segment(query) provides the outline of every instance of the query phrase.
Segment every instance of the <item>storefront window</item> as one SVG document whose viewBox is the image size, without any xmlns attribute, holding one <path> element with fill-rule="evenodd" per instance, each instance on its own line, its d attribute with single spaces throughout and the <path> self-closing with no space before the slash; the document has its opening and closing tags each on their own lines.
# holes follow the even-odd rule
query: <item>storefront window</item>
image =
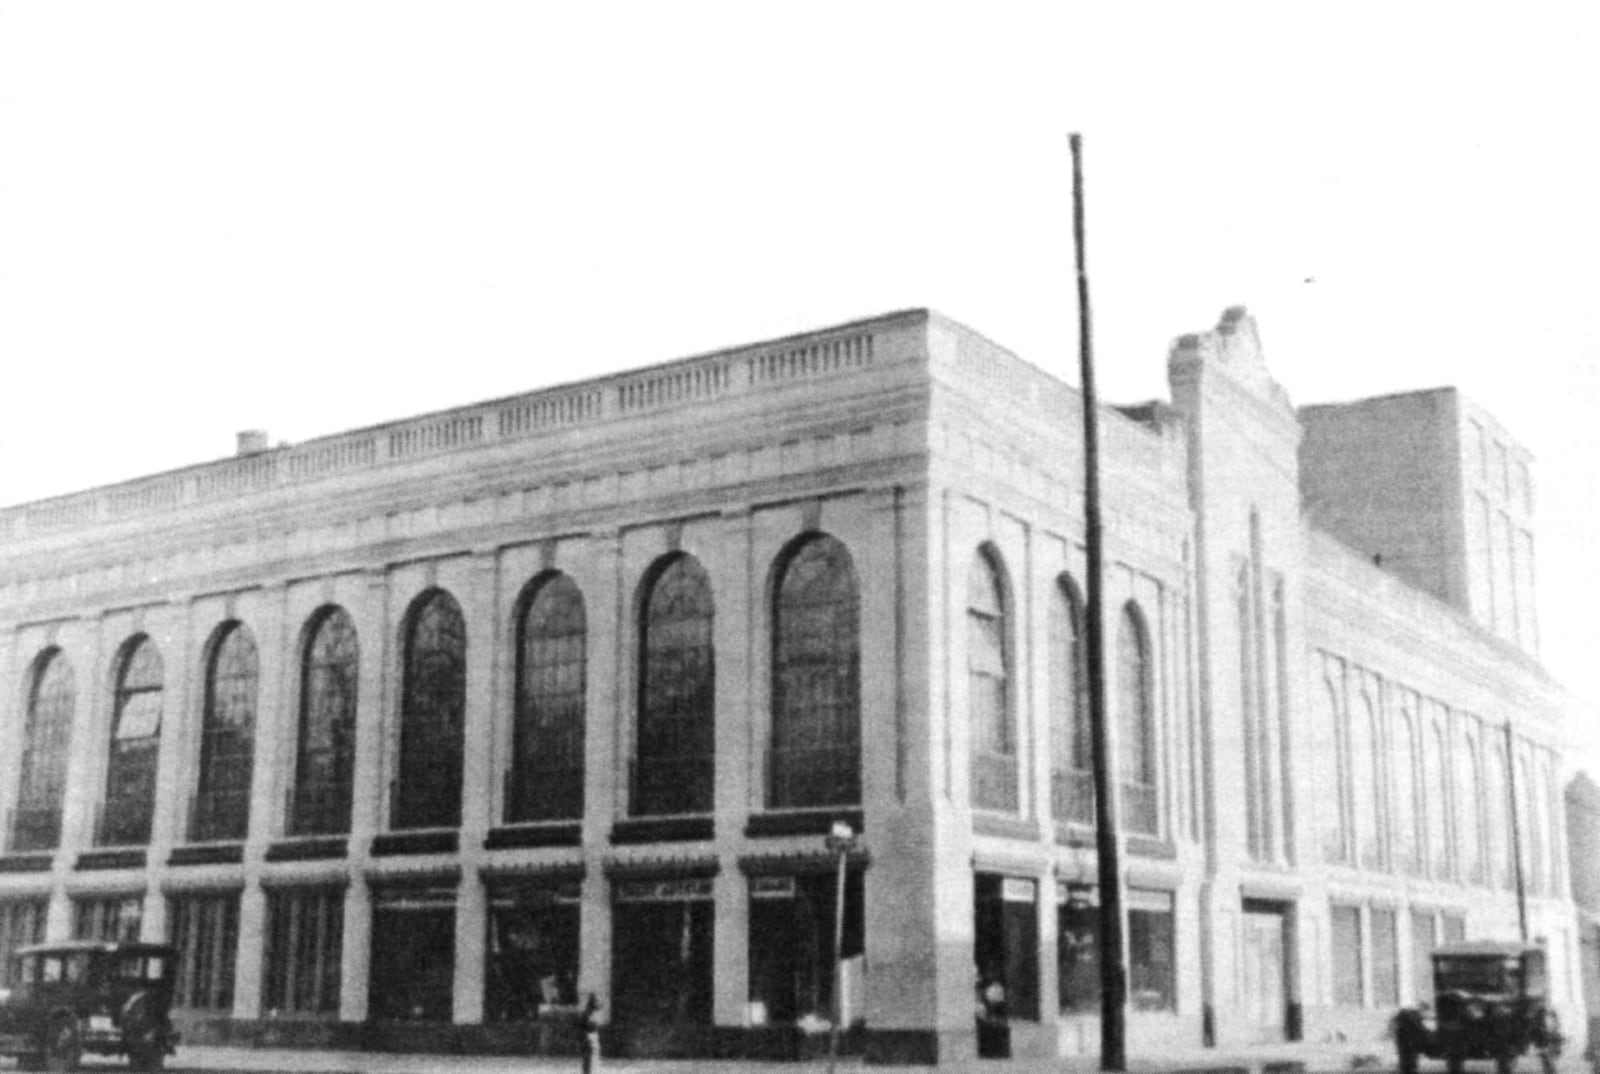
<svg viewBox="0 0 1600 1074">
<path fill-rule="evenodd" d="M 980 873 L 975 876 L 975 950 L 977 999 L 985 1015 L 992 1019 L 1037 1021 L 1039 1017 L 1038 986 L 1037 883 L 1034 879 Z"/>
<path fill-rule="evenodd" d="M 1096 888 L 1090 884 L 1060 883 L 1057 887 L 1057 937 L 1059 1008 L 1062 1013 L 1081 1014 L 1097 1013 L 1100 1009 L 1099 908 Z"/>
<path fill-rule="evenodd" d="M 375 1020 L 449 1022 L 452 1014 L 455 931 L 454 887 L 396 887 L 376 892 L 372 919 L 369 1000 L 370 1016 Z"/>
<path fill-rule="evenodd" d="M 140 938 L 143 904 L 142 896 L 130 894 L 73 899 L 74 937 L 78 939 L 121 941 L 136 941 Z"/>
<path fill-rule="evenodd" d="M 831 872 L 796 875 L 752 876 L 749 882 L 751 903 L 749 945 L 751 1023 L 756 1025 L 831 1022 L 835 981 L 833 954 L 837 877 Z M 861 1017 L 859 986 L 851 990 L 849 981 L 860 976 L 864 949 L 863 876 L 858 869 L 846 873 L 845 910 L 841 949 L 844 975 L 847 981 L 843 1025 L 848 1026 Z"/>
<path fill-rule="evenodd" d="M 492 888 L 489 921 L 486 1005 L 486 1018 L 491 1021 L 517 1021 L 534 1017 L 551 1006 L 572 1006 L 578 1004 L 577 979 L 579 962 L 580 882 L 575 879 L 567 881 L 555 880 Z"/>
<path fill-rule="evenodd" d="M 1360 915 L 1359 907 L 1334 905 L 1331 909 L 1331 947 L 1333 971 L 1333 1001 L 1336 1006 L 1361 1007 L 1363 998 Z"/>
<path fill-rule="evenodd" d="M 1175 934 L 1172 893 L 1130 889 L 1126 894 L 1129 967 L 1130 1005 L 1136 1011 L 1168 1011 L 1176 1009 L 1175 968 Z"/>
<path fill-rule="evenodd" d="M 612 969 L 612 1024 L 622 1047 L 637 1054 L 687 1054 L 706 1045 L 704 1031 L 712 1025 L 714 904 L 712 877 L 681 877 L 617 880 L 615 891 Z"/>
<path fill-rule="evenodd" d="M 1397 919 L 1395 910 L 1374 908 L 1371 913 L 1374 1004 L 1381 1009 L 1396 1007 L 1399 1001 L 1398 985 L 1399 981 Z"/>
</svg>

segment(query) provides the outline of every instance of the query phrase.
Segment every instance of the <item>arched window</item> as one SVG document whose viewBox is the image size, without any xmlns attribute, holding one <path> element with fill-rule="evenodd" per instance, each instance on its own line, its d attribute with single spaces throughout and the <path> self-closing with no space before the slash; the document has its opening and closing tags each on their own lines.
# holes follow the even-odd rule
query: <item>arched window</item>
<svg viewBox="0 0 1600 1074">
<path fill-rule="evenodd" d="M 391 822 L 394 829 L 454 827 L 460 824 L 466 672 L 466 629 L 458 603 L 444 590 L 434 589 L 419 596 L 412 604 L 405 622 L 403 685 L 401 704 L 398 776 Z"/>
<path fill-rule="evenodd" d="M 54 849 L 59 843 L 71 726 L 75 705 L 75 678 L 70 664 L 60 649 L 50 648 L 36 660 L 28 704 L 17 803 L 12 825 L 11 850 L 22 852 Z"/>
<path fill-rule="evenodd" d="M 967 594 L 967 627 L 971 800 L 973 807 L 1014 813 L 1019 807 L 1017 742 L 1013 727 L 1009 693 L 1010 664 L 1006 596 L 998 561 L 985 550 L 977 551 L 969 567 Z"/>
<path fill-rule="evenodd" d="M 634 816 L 708 813 L 713 809 L 715 716 L 713 626 L 714 609 L 709 578 L 697 560 L 688 554 L 676 554 L 657 563 L 648 578 L 642 609 L 637 734 L 630 804 Z"/>
<path fill-rule="evenodd" d="M 163 661 L 152 639 L 140 634 L 124 644 L 117 669 L 104 799 L 97 829 L 97 842 L 101 845 L 143 846 L 149 842 L 155 798 L 158 750 L 162 713 L 164 674 Z"/>
<path fill-rule="evenodd" d="M 1334 684 L 1324 678 L 1314 688 L 1318 701 L 1319 727 L 1317 737 L 1326 750 L 1319 774 L 1332 782 L 1328 792 L 1317 797 L 1323 859 L 1328 862 L 1349 863 L 1351 842 L 1347 828 L 1347 803 L 1349 795 L 1348 728 Z"/>
<path fill-rule="evenodd" d="M 1394 852 L 1396 865 L 1409 875 L 1420 872 L 1420 843 L 1418 835 L 1419 814 L 1417 788 L 1415 722 L 1409 700 L 1400 709 L 1393 726 L 1395 742 L 1392 755 L 1394 798 L 1393 814 Z"/>
<path fill-rule="evenodd" d="M 1049 604 L 1049 646 L 1048 650 L 1051 730 L 1052 818 L 1088 824 L 1094 823 L 1091 732 L 1088 714 L 1086 655 L 1083 627 L 1083 606 L 1076 587 L 1068 576 L 1062 575 Z"/>
<path fill-rule="evenodd" d="M 582 594 L 569 575 L 553 574 L 537 580 L 524 598 L 517 626 L 518 639 L 513 737 L 513 765 L 505 818 L 510 823 L 582 818 L 584 807 L 586 659 L 586 614 Z"/>
<path fill-rule="evenodd" d="M 1488 868 L 1488 882 L 1497 887 L 1508 888 L 1513 886 L 1514 868 L 1513 843 L 1510 830 L 1509 776 L 1505 751 L 1502 745 L 1491 740 L 1485 742 L 1486 773 L 1484 831 Z"/>
<path fill-rule="evenodd" d="M 289 829 L 292 835 L 342 834 L 350 830 L 355 748 L 359 662 L 359 645 L 354 623 L 342 608 L 331 606 L 319 610 L 311 620 L 302 654 L 299 716 L 293 793 Z"/>
<path fill-rule="evenodd" d="M 247 834 L 258 682 L 258 652 L 249 631 L 238 621 L 225 623 L 213 637 L 206 675 L 198 786 L 191 816 L 190 837 L 193 841 L 240 840 Z"/>
<path fill-rule="evenodd" d="M 1124 605 L 1118 632 L 1118 728 L 1120 743 L 1120 773 L 1125 828 L 1132 833 L 1158 834 L 1159 826 L 1157 781 L 1158 765 L 1153 690 L 1153 672 L 1150 645 L 1143 615 L 1136 604 L 1131 601 Z"/>
<path fill-rule="evenodd" d="M 1382 809 L 1380 793 L 1378 746 L 1381 741 L 1376 712 L 1369 696 L 1362 692 L 1352 705 L 1351 720 L 1351 737 L 1352 805 L 1354 812 L 1358 861 L 1363 868 L 1377 869 L 1383 866 L 1382 841 Z"/>
<path fill-rule="evenodd" d="M 1428 789 L 1425 800 L 1427 840 L 1430 875 L 1436 879 L 1445 879 L 1451 875 L 1449 831 L 1447 818 L 1454 813 L 1453 801 L 1446 778 L 1444 758 L 1447 754 L 1444 728 L 1435 721 L 1426 740 L 1424 755 L 1424 786 Z"/>
<path fill-rule="evenodd" d="M 1481 784 L 1476 744 L 1470 734 L 1464 734 L 1458 739 L 1455 763 L 1456 772 L 1458 837 L 1463 880 L 1470 883 L 1482 883 L 1484 879 L 1484 864 L 1482 848 L 1480 811 L 1482 807 Z"/>
<path fill-rule="evenodd" d="M 859 804 L 861 800 L 860 753 L 858 596 L 851 558 L 843 543 L 827 535 L 812 535 L 791 546 L 780 560 L 773 607 L 772 724 L 767 783 L 769 808 L 800 808 Z"/>
<path fill-rule="evenodd" d="M 1539 806 L 1541 796 L 1535 783 L 1534 768 L 1527 757 L 1522 757 L 1518 763 L 1518 780 L 1517 791 L 1518 805 L 1517 822 L 1524 835 L 1521 840 L 1526 848 L 1527 880 L 1528 886 L 1535 892 L 1543 891 L 1545 875 L 1544 856 L 1544 820 Z"/>
</svg>

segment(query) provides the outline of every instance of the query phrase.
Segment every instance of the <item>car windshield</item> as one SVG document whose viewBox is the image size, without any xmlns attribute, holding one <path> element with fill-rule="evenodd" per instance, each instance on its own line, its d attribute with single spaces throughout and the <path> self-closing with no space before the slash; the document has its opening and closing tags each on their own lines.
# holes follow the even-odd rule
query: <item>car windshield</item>
<svg viewBox="0 0 1600 1074">
<path fill-rule="evenodd" d="M 1442 957 L 1435 960 L 1435 986 L 1438 991 L 1454 991 L 1499 993 L 1516 991 L 1519 974 L 1518 960 L 1499 957 Z"/>
<path fill-rule="evenodd" d="M 132 954 L 123 956 L 116 962 L 115 973 L 116 978 L 125 981 L 160 981 L 164 976 L 165 961 L 160 957 Z"/>
</svg>

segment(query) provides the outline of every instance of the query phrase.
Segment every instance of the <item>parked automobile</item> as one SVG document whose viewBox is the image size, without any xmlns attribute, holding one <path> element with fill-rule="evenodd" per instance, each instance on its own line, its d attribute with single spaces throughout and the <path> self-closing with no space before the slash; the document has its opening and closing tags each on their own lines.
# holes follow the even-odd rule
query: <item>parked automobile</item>
<svg viewBox="0 0 1600 1074">
<path fill-rule="evenodd" d="M 179 1040 L 169 1019 L 175 951 L 170 946 L 142 943 L 75 941 L 23 947 L 13 957 L 10 988 L 0 989 L 0 1054 L 19 1058 L 24 1069 L 74 1070 L 84 1054 L 126 1055 L 135 1071 L 159 1071 Z"/>
<path fill-rule="evenodd" d="M 1445 1059 L 1450 1074 L 1460 1074 L 1466 1059 L 1493 1059 L 1498 1074 L 1510 1074 L 1518 1058 L 1530 1050 L 1538 1053 L 1544 1074 L 1553 1074 L 1563 1041 L 1556 1013 L 1549 1007 L 1545 951 L 1541 947 L 1525 944 L 1493 942 L 1469 942 L 1444 945 L 1432 954 L 1434 1005 L 1400 1010 L 1393 1022 L 1400 1074 L 1415 1074 L 1420 1056 Z"/>
</svg>

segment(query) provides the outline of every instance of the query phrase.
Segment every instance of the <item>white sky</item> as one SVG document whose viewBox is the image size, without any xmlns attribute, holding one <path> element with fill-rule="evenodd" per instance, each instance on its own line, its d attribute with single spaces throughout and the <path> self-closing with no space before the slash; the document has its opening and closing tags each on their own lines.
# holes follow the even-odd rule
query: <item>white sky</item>
<svg viewBox="0 0 1600 1074">
<path fill-rule="evenodd" d="M 1076 317 L 1071 271 L 1069 130 L 1085 134 L 1090 257 L 1101 395 L 1113 402 L 1165 395 L 1164 356 L 1172 336 L 1211 327 L 1224 306 L 1242 302 L 1257 315 L 1270 364 L 1297 404 L 1453 384 L 1496 414 L 1535 453 L 1545 660 L 1579 690 L 1600 697 L 1591 610 L 1600 606 L 1595 416 L 1600 415 L 1600 138 L 1600 6 L 1104 4 L 754 3 L 0 3 L 0 505 L 229 455 L 235 431 L 259 426 L 288 441 L 909 306 L 933 306 L 1075 383 Z"/>
</svg>

